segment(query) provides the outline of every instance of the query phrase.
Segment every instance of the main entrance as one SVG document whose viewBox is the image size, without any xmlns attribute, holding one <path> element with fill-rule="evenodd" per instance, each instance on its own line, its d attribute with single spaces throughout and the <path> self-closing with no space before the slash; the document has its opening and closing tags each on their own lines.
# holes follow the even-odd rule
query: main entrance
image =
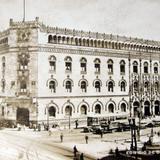
<svg viewBox="0 0 160 160">
<path fill-rule="evenodd" d="M 17 118 L 17 123 L 28 126 L 29 124 L 29 110 L 26 108 L 18 108 L 17 111 L 17 115 L 16 120 Z"/>
</svg>

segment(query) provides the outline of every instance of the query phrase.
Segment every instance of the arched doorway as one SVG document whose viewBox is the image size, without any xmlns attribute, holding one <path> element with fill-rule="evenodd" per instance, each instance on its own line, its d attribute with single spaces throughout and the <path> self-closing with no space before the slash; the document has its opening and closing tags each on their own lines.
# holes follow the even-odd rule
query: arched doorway
<svg viewBox="0 0 160 160">
<path fill-rule="evenodd" d="M 17 118 L 17 123 L 28 126 L 29 124 L 29 110 L 26 108 L 18 108 L 17 111 L 17 115 L 16 120 Z"/>
<path fill-rule="evenodd" d="M 114 105 L 112 103 L 108 105 L 108 112 L 110 113 L 114 113 Z"/>
<path fill-rule="evenodd" d="M 49 116 L 56 117 L 56 111 L 55 107 L 51 106 L 52 107 L 49 107 L 48 113 L 49 111 Z"/>
<path fill-rule="evenodd" d="M 65 115 L 68 116 L 72 116 L 72 107 L 70 106 L 66 106 L 65 111 Z"/>
<path fill-rule="evenodd" d="M 82 105 L 81 108 L 81 115 L 86 115 L 87 113 L 87 109 L 86 105 Z"/>
<path fill-rule="evenodd" d="M 137 101 L 133 103 L 133 113 L 134 117 L 138 117 L 138 110 L 140 106 L 139 105 L 139 101 L 138 103 Z"/>
<path fill-rule="evenodd" d="M 100 114 L 101 112 L 101 108 L 100 104 L 96 104 L 95 109 L 95 113 L 96 113 Z"/>
<path fill-rule="evenodd" d="M 160 114 L 160 110 L 159 101 L 157 101 L 159 100 L 155 101 L 155 115 L 159 115 Z"/>
<path fill-rule="evenodd" d="M 145 101 L 144 104 L 144 116 L 150 116 L 150 103 L 147 101 Z"/>
</svg>

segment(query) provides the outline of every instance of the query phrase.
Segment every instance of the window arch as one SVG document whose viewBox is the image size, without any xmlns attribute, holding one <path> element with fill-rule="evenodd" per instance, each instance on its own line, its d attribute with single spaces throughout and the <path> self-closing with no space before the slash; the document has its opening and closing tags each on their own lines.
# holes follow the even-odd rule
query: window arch
<svg viewBox="0 0 160 160">
<path fill-rule="evenodd" d="M 100 73 L 100 63 L 101 63 L 100 59 L 96 58 L 94 61 L 95 71 L 96 73 Z"/>
<path fill-rule="evenodd" d="M 65 85 L 66 91 L 68 92 L 72 92 L 72 81 L 70 80 L 66 80 Z"/>
<path fill-rule="evenodd" d="M 70 71 L 71 73 L 72 69 L 72 58 L 68 56 L 64 59 L 65 63 L 65 69 L 66 71 Z"/>
<path fill-rule="evenodd" d="M 52 90 L 50 91 L 55 93 L 56 91 L 56 82 L 53 80 L 52 79 L 49 83 L 49 89 Z"/>
<path fill-rule="evenodd" d="M 69 104 L 67 107 L 66 105 L 65 111 L 65 115 L 68 116 L 72 116 L 72 108 Z"/>
<path fill-rule="evenodd" d="M 125 74 L 125 62 L 126 61 L 122 60 L 120 62 L 120 72 L 121 74 Z"/>
<path fill-rule="evenodd" d="M 147 80 L 144 84 L 144 90 L 147 91 L 149 90 L 149 82 Z"/>
<path fill-rule="evenodd" d="M 48 38 L 48 43 L 51 43 L 52 41 L 52 35 L 49 35 Z"/>
<path fill-rule="evenodd" d="M 84 73 L 87 71 L 87 62 L 86 58 L 82 57 L 80 60 L 80 62 L 81 72 Z"/>
<path fill-rule="evenodd" d="M 87 106 L 86 105 L 82 105 L 80 111 L 81 109 L 81 115 L 87 115 Z"/>
<path fill-rule="evenodd" d="M 133 73 L 138 73 L 138 63 L 139 62 L 135 61 L 133 63 Z"/>
<path fill-rule="evenodd" d="M 126 91 L 126 85 L 125 81 L 122 81 L 120 84 L 121 91 L 124 92 Z"/>
<path fill-rule="evenodd" d="M 113 61 L 114 60 L 110 59 L 107 61 L 108 67 L 108 72 L 109 74 L 113 74 Z"/>
<path fill-rule="evenodd" d="M 108 84 L 108 92 L 113 92 L 114 90 L 114 85 L 113 81 L 109 81 Z"/>
<path fill-rule="evenodd" d="M 148 73 L 148 62 L 144 62 L 144 73 Z"/>
<path fill-rule="evenodd" d="M 87 92 L 87 85 L 86 81 L 82 80 L 84 81 L 81 81 L 80 87 L 81 87 L 82 92 Z"/>
<path fill-rule="evenodd" d="M 138 92 L 139 86 L 138 82 L 136 80 L 133 84 L 134 91 Z"/>
<path fill-rule="evenodd" d="M 49 61 L 50 69 L 54 71 L 56 70 L 56 57 L 52 55 L 49 57 Z"/>
<path fill-rule="evenodd" d="M 95 112 L 96 114 L 100 114 L 101 112 L 101 105 L 100 104 L 96 104 L 95 107 Z"/>
<path fill-rule="evenodd" d="M 126 108 L 127 108 L 125 103 L 122 103 L 121 106 L 121 112 L 126 112 Z"/>
<path fill-rule="evenodd" d="M 110 113 L 114 113 L 114 106 L 111 102 L 108 106 L 108 112 Z"/>
<path fill-rule="evenodd" d="M 101 90 L 101 84 L 99 80 L 97 80 L 94 82 L 94 86 L 96 90 L 96 92 L 100 92 Z"/>
<path fill-rule="evenodd" d="M 51 107 L 50 106 L 48 110 L 49 116 L 56 117 L 56 108 L 52 106 Z"/>
<path fill-rule="evenodd" d="M 154 63 L 154 73 L 157 74 L 158 72 L 158 63 Z"/>
</svg>

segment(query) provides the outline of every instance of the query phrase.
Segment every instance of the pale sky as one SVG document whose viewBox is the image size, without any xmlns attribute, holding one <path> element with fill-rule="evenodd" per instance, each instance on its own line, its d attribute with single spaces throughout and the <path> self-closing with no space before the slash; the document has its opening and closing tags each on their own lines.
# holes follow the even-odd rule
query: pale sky
<svg viewBox="0 0 160 160">
<path fill-rule="evenodd" d="M 50 26 L 67 28 L 81 30 L 98 32 L 119 35 L 123 35 L 154 40 L 160 40 L 160 0 L 26 0 L 26 20 L 34 20 L 38 16 L 43 23 Z M 23 0 L 0 0 L 0 29 L 1 31 L 7 28 L 9 24 L 9 19 L 12 17 L 14 21 L 21 21 L 23 18 Z"/>
</svg>

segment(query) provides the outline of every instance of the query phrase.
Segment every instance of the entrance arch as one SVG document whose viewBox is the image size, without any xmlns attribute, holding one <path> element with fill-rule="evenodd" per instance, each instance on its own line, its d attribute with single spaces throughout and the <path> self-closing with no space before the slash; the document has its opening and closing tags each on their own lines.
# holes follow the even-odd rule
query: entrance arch
<svg viewBox="0 0 160 160">
<path fill-rule="evenodd" d="M 25 108 L 17 108 L 17 113 L 16 120 L 17 118 L 17 123 L 28 126 L 29 124 L 29 109 Z"/>
<path fill-rule="evenodd" d="M 144 116 L 150 116 L 150 105 L 149 101 L 145 101 L 144 104 Z"/>
<path fill-rule="evenodd" d="M 138 117 L 138 112 L 139 106 L 140 108 L 139 101 L 138 103 L 137 101 L 133 103 L 133 113 L 134 117 Z"/>
<path fill-rule="evenodd" d="M 159 115 L 160 114 L 160 110 L 159 101 L 157 101 L 159 100 L 155 101 L 155 106 L 154 104 L 155 108 L 155 115 Z"/>
</svg>

